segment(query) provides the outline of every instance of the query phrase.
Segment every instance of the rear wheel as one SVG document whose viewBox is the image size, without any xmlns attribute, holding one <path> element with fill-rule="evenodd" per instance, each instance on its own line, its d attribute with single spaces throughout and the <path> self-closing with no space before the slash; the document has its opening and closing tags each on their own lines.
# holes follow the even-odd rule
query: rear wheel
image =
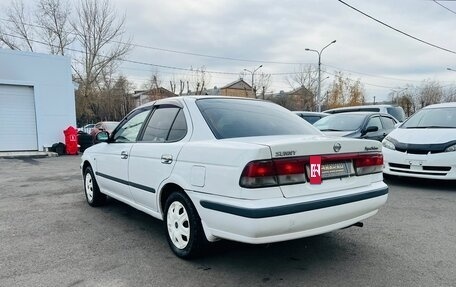
<svg viewBox="0 0 456 287">
<path fill-rule="evenodd" d="M 201 223 L 201 220 L 191 200 L 185 195 L 179 192 L 174 192 L 167 198 L 165 206 L 165 213 L 164 220 L 167 237 L 168 242 L 172 250 L 178 257 L 185 258 L 191 258 L 200 255 L 207 242 Z"/>
<path fill-rule="evenodd" d="M 86 199 L 89 205 L 95 207 L 95 206 L 99 206 L 104 204 L 106 200 L 106 195 L 100 192 L 98 185 L 95 179 L 94 174 L 91 167 L 89 166 L 85 168 L 84 173 L 84 188 Z"/>
</svg>

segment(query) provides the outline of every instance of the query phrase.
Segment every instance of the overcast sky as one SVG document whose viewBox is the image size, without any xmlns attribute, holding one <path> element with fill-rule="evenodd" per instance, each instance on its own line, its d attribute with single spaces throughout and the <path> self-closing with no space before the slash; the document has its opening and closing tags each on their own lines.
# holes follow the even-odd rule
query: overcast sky
<svg viewBox="0 0 456 287">
<path fill-rule="evenodd" d="M 211 74 L 210 87 L 216 86 L 220 87 L 237 79 L 239 73 L 245 68 L 252 70 L 263 63 L 262 72 L 273 74 L 298 71 L 298 64 L 275 64 L 269 62 L 306 63 L 316 65 L 318 58 L 316 53 L 305 51 L 305 48 L 320 49 L 333 40 L 338 40 L 322 53 L 323 68 L 327 73 L 322 78 L 341 70 L 350 78 L 362 80 L 369 102 L 375 95 L 377 100 L 387 99 L 392 89 L 399 90 L 407 84 L 419 85 L 423 80 L 437 80 L 443 85 L 455 84 L 456 72 L 446 71 L 447 66 L 456 69 L 456 54 L 434 48 L 400 34 L 364 16 L 335 0 L 244 0 L 240 1 L 232 0 L 111 0 L 120 14 L 125 13 L 127 36 L 132 37 L 132 43 L 186 52 L 258 61 L 260 62 L 235 61 L 193 56 L 135 47 L 128 56 L 129 60 L 139 61 L 161 65 L 185 68 L 205 66 L 207 70 L 235 74 Z M 394 27 L 421 39 L 456 52 L 456 15 L 430 0 L 344 0 L 349 4 Z M 170 69 L 149 67 L 125 62 L 121 67 L 121 72 L 135 82 L 138 87 L 155 71 L 161 75 L 164 87 L 169 88 L 169 77 L 181 78 L 189 73 Z M 272 88 L 275 92 L 291 89 L 284 75 L 272 75 Z M 438 1 L 443 5 L 456 12 L 456 1 Z M 333 81 L 331 77 L 323 82 L 326 86 Z"/>
</svg>

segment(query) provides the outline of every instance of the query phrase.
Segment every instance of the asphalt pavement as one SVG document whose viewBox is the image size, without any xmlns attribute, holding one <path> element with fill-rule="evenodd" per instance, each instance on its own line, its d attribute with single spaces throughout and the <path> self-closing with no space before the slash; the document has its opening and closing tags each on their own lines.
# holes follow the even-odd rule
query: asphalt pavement
<svg viewBox="0 0 456 287">
<path fill-rule="evenodd" d="M 79 167 L 80 156 L 64 156 L 63 157 L 30 159 L 0 159 L 0 286 L 456 286 L 456 183 L 388 177 L 386 181 L 390 188 L 389 200 L 376 216 L 364 221 L 364 228 L 354 227 L 304 239 L 265 245 L 252 245 L 223 241 L 212 245 L 205 257 L 190 261 L 182 260 L 174 256 L 167 244 L 162 222 L 113 199 L 105 207 L 91 208 L 85 201 Z"/>
</svg>

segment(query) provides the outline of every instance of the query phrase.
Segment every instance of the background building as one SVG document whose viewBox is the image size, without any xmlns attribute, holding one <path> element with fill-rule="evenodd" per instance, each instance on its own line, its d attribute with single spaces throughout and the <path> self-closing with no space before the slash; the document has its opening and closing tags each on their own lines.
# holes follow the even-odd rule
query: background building
<svg viewBox="0 0 456 287">
<path fill-rule="evenodd" d="M 49 147 L 58 142 L 64 142 L 63 130 L 70 126 L 76 126 L 74 90 L 72 79 L 70 58 L 59 56 L 0 49 L 0 151 L 43 151 L 45 147 Z"/>
</svg>

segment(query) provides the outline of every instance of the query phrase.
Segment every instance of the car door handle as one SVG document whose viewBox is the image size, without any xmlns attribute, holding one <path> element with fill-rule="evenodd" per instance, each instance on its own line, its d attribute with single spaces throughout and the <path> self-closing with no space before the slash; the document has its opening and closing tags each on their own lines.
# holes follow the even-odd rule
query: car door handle
<svg viewBox="0 0 456 287">
<path fill-rule="evenodd" d="M 161 163 L 166 164 L 171 164 L 173 160 L 173 159 L 172 155 L 162 155 L 161 158 Z"/>
<path fill-rule="evenodd" d="M 126 151 L 122 151 L 120 155 L 121 155 L 121 159 L 127 159 L 128 157 L 128 153 Z"/>
</svg>

